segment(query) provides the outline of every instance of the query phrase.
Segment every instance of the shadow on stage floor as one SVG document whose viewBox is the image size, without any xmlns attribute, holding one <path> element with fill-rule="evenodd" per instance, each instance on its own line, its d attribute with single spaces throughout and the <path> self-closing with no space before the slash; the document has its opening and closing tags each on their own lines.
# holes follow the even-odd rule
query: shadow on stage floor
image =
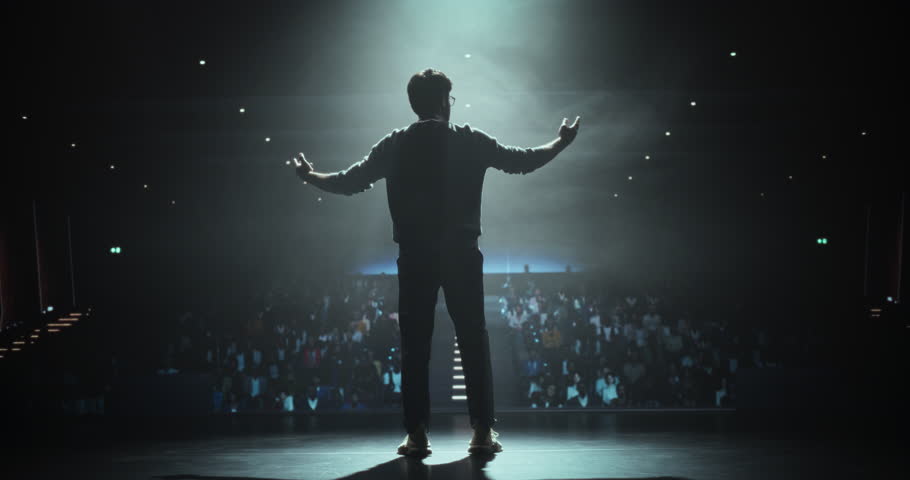
<svg viewBox="0 0 910 480">
<path fill-rule="evenodd" d="M 491 480 L 484 471 L 487 464 L 495 460 L 495 455 L 471 455 L 456 461 L 443 464 L 425 464 L 422 459 L 407 457 L 401 457 L 375 466 L 366 470 L 336 479 L 337 480 L 449 480 Z M 167 475 L 152 477 L 163 480 L 287 480 L 274 478 L 193 475 Z M 584 480 L 688 480 L 682 477 L 671 477 L 664 476 L 660 477 L 588 478 Z M 549 480 L 576 480 L 569 478 L 554 478 Z"/>
<path fill-rule="evenodd" d="M 468 455 L 466 448 L 472 433 L 466 413 L 436 414 L 432 432 L 434 453 L 425 459 L 396 456 L 401 435 L 400 415 L 246 416 L 191 418 L 117 418 L 71 419 L 30 417 L 0 426 L 10 435 L 0 435 L 0 457 L 4 479 L 71 480 L 110 478 L 121 480 L 393 480 L 397 479 L 550 480 L 652 480 L 725 478 L 740 480 L 795 480 L 812 479 L 905 478 L 908 467 L 906 431 L 910 430 L 901 410 L 881 409 L 874 411 L 830 412 L 806 411 L 605 413 L 601 412 L 517 412 L 500 414 L 504 451 L 494 456 Z"/>
</svg>

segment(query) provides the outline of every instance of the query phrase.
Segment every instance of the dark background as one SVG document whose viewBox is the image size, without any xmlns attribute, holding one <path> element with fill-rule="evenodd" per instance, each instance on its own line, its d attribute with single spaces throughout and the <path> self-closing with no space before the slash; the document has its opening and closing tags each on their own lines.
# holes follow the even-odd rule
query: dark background
<svg viewBox="0 0 910 480">
<path fill-rule="evenodd" d="M 361 159 L 382 136 L 413 121 L 404 88 L 411 73 L 430 66 L 447 72 L 455 84 L 452 121 L 482 128 L 507 144 L 534 146 L 552 140 L 563 117 L 584 118 L 578 140 L 551 164 L 525 177 L 489 171 L 484 199 L 482 248 L 491 260 L 512 249 L 605 273 L 633 284 L 657 285 L 705 299 L 745 304 L 751 310 L 824 322 L 861 304 L 866 201 L 900 190 L 892 82 L 899 66 L 889 8 L 867 4 L 825 6 L 731 2 L 504 2 L 500 3 L 350 2 L 97 2 L 69 5 L 23 2 L 7 7 L 9 141 L 17 154 L 7 159 L 7 190 L 71 216 L 76 288 L 82 303 L 129 302 L 135 305 L 219 298 L 279 276 L 319 271 L 355 271 L 367 264 L 395 260 L 384 182 L 356 197 L 333 196 L 300 184 L 284 160 L 301 150 L 323 171 L 337 171 Z M 115 244 L 124 250 L 118 257 L 108 252 Z"/>
</svg>

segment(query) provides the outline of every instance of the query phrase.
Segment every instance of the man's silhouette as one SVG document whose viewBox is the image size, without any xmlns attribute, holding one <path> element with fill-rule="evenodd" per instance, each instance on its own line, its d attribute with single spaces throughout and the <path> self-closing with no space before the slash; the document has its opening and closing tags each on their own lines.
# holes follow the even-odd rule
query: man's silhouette
<svg viewBox="0 0 910 480">
<path fill-rule="evenodd" d="M 427 434 L 429 423 L 429 359 L 438 289 L 442 286 L 449 313 L 453 320 L 465 379 L 470 421 L 474 434 L 469 449 L 471 453 L 501 452 L 501 445 L 496 439 L 492 380 L 488 334 L 485 323 L 482 275 L 483 256 L 478 247 L 483 178 L 488 167 L 511 173 L 528 173 L 546 164 L 574 140 L 578 130 L 580 117 L 570 126 L 564 118 L 556 139 L 540 147 L 524 148 L 503 145 L 483 131 L 449 123 L 450 109 L 455 99 L 450 96 L 452 84 L 445 74 L 432 68 L 413 74 L 407 87 L 410 104 L 418 119 L 414 124 L 393 131 L 373 146 L 368 156 L 343 171 L 317 174 L 302 152 L 292 158 L 300 179 L 327 192 L 350 195 L 372 188 L 373 183 L 385 177 L 389 208 L 393 225 L 393 240 L 398 243 L 399 315 L 402 349 L 402 398 L 405 428 L 408 435 L 399 447 L 399 454 L 418 455 L 431 453 Z"/>
</svg>

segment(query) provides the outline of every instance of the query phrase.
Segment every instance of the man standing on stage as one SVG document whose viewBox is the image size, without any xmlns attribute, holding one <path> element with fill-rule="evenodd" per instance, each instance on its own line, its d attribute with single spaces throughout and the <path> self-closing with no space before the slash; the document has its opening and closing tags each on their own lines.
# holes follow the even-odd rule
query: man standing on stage
<svg viewBox="0 0 910 480">
<path fill-rule="evenodd" d="M 449 122 L 450 110 L 455 100 L 450 94 L 453 84 L 443 72 L 428 68 L 413 75 L 407 86 L 409 101 L 418 121 L 404 128 L 394 130 L 373 146 L 369 155 L 345 170 L 333 173 L 317 173 L 302 152 L 293 157 L 297 175 L 306 182 L 328 192 L 349 195 L 370 189 L 376 181 L 385 177 L 390 212 L 393 224 L 393 240 L 398 243 L 399 315 L 402 349 L 402 398 L 405 430 L 409 433 L 398 449 L 398 454 L 424 456 L 431 452 L 427 434 L 429 427 L 429 359 L 438 289 L 442 286 L 462 357 L 470 421 L 474 432 L 468 451 L 472 453 L 495 453 L 503 450 L 492 428 L 495 424 L 489 340 L 485 321 L 482 276 L 483 256 L 478 247 L 483 179 L 488 166 L 509 173 L 526 174 L 546 164 L 573 141 L 578 132 L 580 117 L 570 126 L 564 118 L 556 139 L 532 149 L 502 145 L 493 137 L 466 124 L 461 126 Z"/>
</svg>

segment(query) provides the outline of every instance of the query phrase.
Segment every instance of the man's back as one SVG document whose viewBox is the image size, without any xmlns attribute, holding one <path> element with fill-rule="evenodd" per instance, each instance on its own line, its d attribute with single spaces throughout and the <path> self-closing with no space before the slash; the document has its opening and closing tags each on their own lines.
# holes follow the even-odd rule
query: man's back
<svg viewBox="0 0 910 480">
<path fill-rule="evenodd" d="M 528 173 L 544 163 L 536 160 L 533 149 L 502 145 L 483 131 L 445 121 L 431 119 L 416 122 L 387 136 L 377 147 L 386 141 L 390 156 L 385 173 L 389 206 L 393 224 L 393 239 L 400 244 L 421 243 L 436 244 L 445 240 L 474 244 L 481 233 L 481 204 L 483 183 L 486 169 L 492 167 L 511 173 Z"/>
<path fill-rule="evenodd" d="M 476 134 L 469 126 L 460 126 L 439 120 L 427 120 L 414 123 L 404 130 L 397 139 L 397 152 L 387 171 L 386 183 L 390 213 L 393 221 L 393 239 L 400 243 L 440 241 L 444 238 L 475 239 L 481 234 L 480 215 L 482 188 L 486 167 Z"/>
</svg>

